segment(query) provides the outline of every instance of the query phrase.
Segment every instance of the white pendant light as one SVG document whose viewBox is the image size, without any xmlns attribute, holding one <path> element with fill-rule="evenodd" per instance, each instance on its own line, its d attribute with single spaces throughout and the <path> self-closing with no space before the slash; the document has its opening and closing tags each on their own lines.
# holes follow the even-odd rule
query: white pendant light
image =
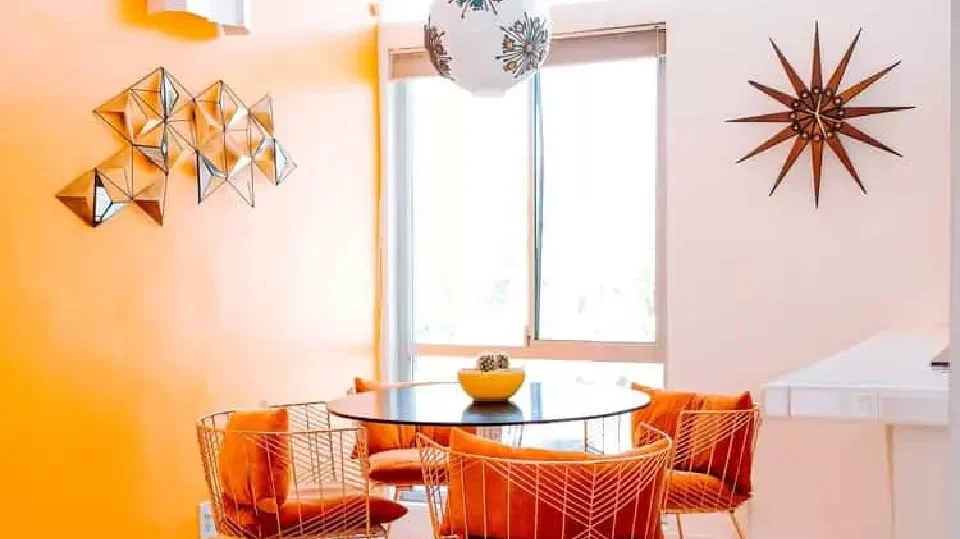
<svg viewBox="0 0 960 539">
<path fill-rule="evenodd" d="M 432 63 L 440 75 L 450 79 L 463 88 L 477 96 L 497 96 L 535 73 L 543 64 L 548 54 L 552 30 L 547 0 L 434 0 L 424 29 L 425 45 Z"/>
</svg>

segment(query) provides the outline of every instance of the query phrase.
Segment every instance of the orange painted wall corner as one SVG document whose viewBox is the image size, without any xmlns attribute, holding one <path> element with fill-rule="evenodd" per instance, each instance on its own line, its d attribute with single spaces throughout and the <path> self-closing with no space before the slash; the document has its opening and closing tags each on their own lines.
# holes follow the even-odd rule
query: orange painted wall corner
<svg viewBox="0 0 960 539">
<path fill-rule="evenodd" d="M 5 12 L 5 39 L 16 46 L 0 48 L 0 169 L 3 173 L 0 201 L 0 403 L 13 413 L 0 432 L 0 462 L 7 463 L 0 499 L 7 537 L 191 539 L 197 536 L 196 504 L 206 497 L 194 427 L 195 418 L 215 410 L 271 402 L 333 398 L 345 391 L 354 375 L 371 376 L 375 365 L 376 238 L 377 108 L 375 22 L 364 3 L 340 2 L 319 7 L 313 0 L 254 1 L 256 27 L 251 35 L 213 38 L 209 24 L 186 15 L 147 16 L 143 0 L 88 0 L 84 2 L 21 2 Z M 170 179 L 165 226 L 159 227 L 137 208 L 128 207 L 98 229 L 87 227 L 53 197 L 60 188 L 122 147 L 120 140 L 90 111 L 157 66 L 166 67 L 192 92 L 222 78 L 250 103 L 267 93 L 273 95 L 278 137 L 300 166 L 281 187 L 258 182 L 254 210 L 225 188 L 198 206 L 194 181 L 181 174 Z"/>
</svg>

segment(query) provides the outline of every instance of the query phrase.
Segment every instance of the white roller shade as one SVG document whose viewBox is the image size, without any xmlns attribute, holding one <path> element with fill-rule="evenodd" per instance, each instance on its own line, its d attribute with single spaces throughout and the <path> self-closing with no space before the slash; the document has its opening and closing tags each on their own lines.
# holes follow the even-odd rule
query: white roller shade
<svg viewBox="0 0 960 539">
<path fill-rule="evenodd" d="M 665 55 L 665 34 L 663 25 L 643 26 L 554 36 L 546 65 L 548 66 L 642 57 L 656 57 Z M 430 62 L 425 50 L 421 48 L 395 51 L 390 52 L 390 79 L 400 79 L 413 77 L 438 76 Z"/>
</svg>

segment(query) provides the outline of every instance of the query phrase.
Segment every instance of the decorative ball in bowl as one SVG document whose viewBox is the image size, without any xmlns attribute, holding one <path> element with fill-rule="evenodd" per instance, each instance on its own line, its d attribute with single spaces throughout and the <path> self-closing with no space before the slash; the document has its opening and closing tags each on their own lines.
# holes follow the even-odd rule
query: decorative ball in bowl
<svg viewBox="0 0 960 539">
<path fill-rule="evenodd" d="M 509 363 L 509 357 L 504 354 L 481 354 L 477 360 L 477 368 L 469 369 L 461 369 L 458 373 L 458 382 L 465 392 L 476 402 L 505 402 L 515 395 L 526 379 L 524 369 L 510 368 Z"/>
</svg>

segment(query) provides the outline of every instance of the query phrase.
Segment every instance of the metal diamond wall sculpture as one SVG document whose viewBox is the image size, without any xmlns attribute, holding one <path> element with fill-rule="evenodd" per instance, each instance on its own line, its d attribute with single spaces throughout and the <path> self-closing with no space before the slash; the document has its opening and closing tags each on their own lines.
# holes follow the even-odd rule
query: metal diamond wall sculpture
<svg viewBox="0 0 960 539">
<path fill-rule="evenodd" d="M 272 101 L 268 94 L 249 108 L 224 81 L 218 81 L 194 96 L 165 68 L 159 67 L 94 110 L 95 114 L 115 131 L 125 142 L 124 148 L 75 180 L 57 194 L 58 200 L 91 226 L 98 226 L 131 204 L 140 208 L 161 226 L 164 220 L 168 184 L 176 168 L 191 152 L 194 157 L 198 202 L 202 202 L 224 185 L 229 185 L 249 206 L 254 207 L 254 182 L 260 176 L 279 186 L 297 166 L 274 136 Z"/>
</svg>

